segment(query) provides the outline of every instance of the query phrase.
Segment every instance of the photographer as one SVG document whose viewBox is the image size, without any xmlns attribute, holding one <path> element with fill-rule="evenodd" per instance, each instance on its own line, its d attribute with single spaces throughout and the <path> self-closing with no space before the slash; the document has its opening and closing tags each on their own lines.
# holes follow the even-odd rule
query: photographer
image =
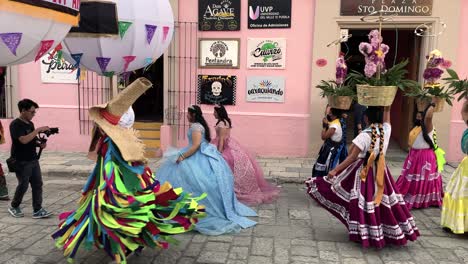
<svg viewBox="0 0 468 264">
<path fill-rule="evenodd" d="M 39 107 L 35 102 L 29 99 L 24 99 L 17 103 L 20 113 L 20 117 L 14 120 L 10 125 L 10 131 L 12 142 L 11 153 L 11 157 L 14 161 L 14 164 L 9 164 L 9 167 L 14 167 L 18 183 L 11 205 L 8 210 L 13 217 L 23 217 L 24 215 L 20 207 L 23 197 L 27 190 L 30 182 L 32 190 L 32 200 L 34 212 L 32 217 L 36 219 L 39 218 L 46 218 L 52 214 L 48 212 L 42 207 L 42 190 L 43 185 L 41 171 L 36 150 L 37 147 L 44 149 L 46 144 L 40 142 L 39 138 L 37 137 L 39 133 L 49 131 L 49 127 L 42 127 L 35 129 L 34 125 L 31 121 L 35 115 L 36 111 Z"/>
<path fill-rule="evenodd" d="M 0 200 L 9 200 L 8 191 L 5 175 L 2 166 L 1 162 L 0 165 Z M 3 127 L 1 121 L 0 123 L 0 145 L 5 143 L 5 139 Z"/>
</svg>

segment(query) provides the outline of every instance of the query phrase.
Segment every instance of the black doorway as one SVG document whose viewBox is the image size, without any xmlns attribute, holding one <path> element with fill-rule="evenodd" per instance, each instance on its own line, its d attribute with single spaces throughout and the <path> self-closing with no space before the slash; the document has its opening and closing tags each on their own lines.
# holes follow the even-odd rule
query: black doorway
<svg viewBox="0 0 468 264">
<path fill-rule="evenodd" d="M 133 105 L 135 116 L 136 121 L 145 122 L 163 122 L 164 104 L 164 91 L 163 87 L 164 83 L 164 56 L 162 56 L 151 65 L 151 66 L 146 69 L 140 69 L 133 72 L 132 73 L 129 78 L 129 84 L 135 80 L 140 77 L 144 77 L 148 79 L 153 83 L 153 87 L 146 91 L 146 93 L 139 98 Z"/>
</svg>

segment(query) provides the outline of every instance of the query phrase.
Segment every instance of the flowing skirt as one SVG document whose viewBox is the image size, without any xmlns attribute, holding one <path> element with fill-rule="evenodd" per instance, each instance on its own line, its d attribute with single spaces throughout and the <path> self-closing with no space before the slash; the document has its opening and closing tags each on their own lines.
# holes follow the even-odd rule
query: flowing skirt
<svg viewBox="0 0 468 264">
<path fill-rule="evenodd" d="M 207 216 L 198 222 L 195 229 L 201 233 L 208 235 L 218 235 L 226 233 L 234 233 L 238 232 L 243 228 L 248 228 L 253 226 L 257 223 L 249 219 L 245 216 L 258 216 L 254 211 L 237 200 L 234 191 L 234 182 L 231 170 L 215 147 L 207 142 L 203 142 L 200 147 L 195 153 L 178 164 L 175 162 L 180 152 L 185 152 L 189 147 L 179 150 L 169 149 L 164 155 L 164 160 L 157 173 L 157 179 L 162 182 L 169 181 L 175 187 L 181 187 L 187 192 L 191 193 L 196 196 L 207 194 L 207 197 L 200 202 L 206 209 Z"/>
<path fill-rule="evenodd" d="M 417 208 L 426 208 L 432 206 L 442 207 L 443 196 L 442 177 L 438 171 L 436 157 L 432 149 L 411 149 L 404 163 L 402 173 L 396 183 L 397 189 L 403 196 L 408 209 Z"/>
<path fill-rule="evenodd" d="M 312 177 L 320 177 L 327 176 L 329 171 L 333 169 L 338 163 L 341 153 L 341 144 L 334 142 L 329 139 L 327 139 L 324 143 L 321 148 L 316 162 L 313 167 L 312 173 Z"/>
<path fill-rule="evenodd" d="M 465 157 L 451 177 L 450 181 L 448 183 L 444 197 L 442 209 L 441 222 L 441 226 L 451 229 L 453 233 L 462 234 L 468 231 L 468 157 Z"/>
<path fill-rule="evenodd" d="M 140 250 L 144 247 L 156 248 L 154 247 L 167 248 L 169 242 L 177 242 L 170 236 L 189 231 L 193 228 L 199 217 L 203 217 L 203 208 L 196 203 L 200 198 L 192 199 L 188 193 L 183 193 L 181 188 L 173 189 L 169 183 L 161 184 L 155 180 L 151 170 L 142 164 L 129 164 L 123 160 L 120 153 L 107 137 L 105 156 L 98 156 L 97 163 L 86 184 L 83 189 L 82 196 L 76 210 L 62 213 L 59 217 L 60 221 L 59 230 L 52 235 L 56 242 L 56 246 L 64 250 L 64 255 L 68 257 L 68 261 L 72 262 L 81 245 L 88 249 L 95 247 L 106 251 L 110 257 L 118 263 L 126 263 L 126 258 L 130 253 Z"/>
<path fill-rule="evenodd" d="M 254 157 L 235 140 L 231 138 L 225 140 L 222 155 L 233 172 L 235 192 L 238 200 L 244 203 L 252 205 L 272 202 L 277 198 L 280 192 L 279 188 L 270 184 L 264 179 L 264 175 L 262 170 L 256 161 Z M 218 145 L 218 138 L 214 138 L 213 144 Z"/>
<path fill-rule="evenodd" d="M 403 245 L 407 244 L 407 240 L 415 241 L 419 235 L 419 232 L 414 221 L 413 217 L 407 208 L 401 195 L 396 192 L 394 186 L 394 182 L 387 167 L 385 170 L 384 189 L 384 194 L 381 202 L 379 206 L 374 205 L 374 196 L 376 192 L 376 183 L 374 179 L 374 170 L 369 169 L 368 175 L 366 181 L 362 181 L 359 175 L 363 164 L 363 159 L 359 159 L 332 180 L 327 177 L 322 177 L 312 178 L 306 182 L 308 189 L 308 194 L 322 206 L 340 220 L 348 228 L 350 241 L 361 243 L 363 247 L 368 247 L 373 246 L 379 248 L 383 248 L 386 244 Z"/>
</svg>

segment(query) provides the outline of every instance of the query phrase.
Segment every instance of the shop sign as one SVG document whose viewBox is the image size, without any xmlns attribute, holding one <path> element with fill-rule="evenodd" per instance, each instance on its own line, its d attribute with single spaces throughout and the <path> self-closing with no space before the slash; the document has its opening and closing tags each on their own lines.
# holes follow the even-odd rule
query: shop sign
<svg viewBox="0 0 468 264">
<path fill-rule="evenodd" d="M 199 0 L 198 5 L 198 13 L 199 31 L 236 31 L 240 30 L 240 0 Z"/>
<path fill-rule="evenodd" d="M 285 95 L 285 78 L 280 76 L 251 76 L 247 78 L 247 83 L 246 102 L 258 102 L 279 103 L 283 103 Z"/>
<path fill-rule="evenodd" d="M 285 69 L 286 61 L 286 39 L 282 38 L 249 38 L 248 41 L 247 68 L 252 69 Z"/>
<path fill-rule="evenodd" d="M 239 68 L 239 47 L 240 43 L 239 39 L 199 39 L 199 68 Z"/>
<path fill-rule="evenodd" d="M 291 28 L 291 0 L 248 0 L 248 28 L 251 29 L 274 28 Z"/>
<path fill-rule="evenodd" d="M 78 14 L 80 6 L 80 0 L 11 0 L 9 1 L 19 2 L 39 7 L 43 7 L 47 8 L 74 15 Z"/>
<path fill-rule="evenodd" d="M 382 10 L 390 15 L 395 14 L 402 16 L 432 16 L 433 0 L 341 0 L 341 8 L 340 12 L 341 16 L 363 16 L 368 15 L 374 12 Z"/>
<path fill-rule="evenodd" d="M 236 88 L 237 80 L 236 76 L 216 75 L 198 75 L 198 87 L 197 104 L 208 104 L 212 105 L 216 104 L 229 105 L 235 105 L 236 99 Z"/>
<path fill-rule="evenodd" d="M 50 53 L 44 56 L 40 59 L 41 79 L 43 83 L 61 83 L 76 84 L 78 83 L 76 70 L 74 66 L 68 62 L 64 60 L 58 60 L 56 55 L 55 58 L 50 58 Z"/>
</svg>

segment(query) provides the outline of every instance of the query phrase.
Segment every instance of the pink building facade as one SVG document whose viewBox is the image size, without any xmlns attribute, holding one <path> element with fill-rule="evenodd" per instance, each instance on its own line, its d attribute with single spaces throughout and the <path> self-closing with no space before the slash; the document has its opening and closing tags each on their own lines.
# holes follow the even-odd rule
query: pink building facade
<svg viewBox="0 0 468 264">
<path fill-rule="evenodd" d="M 372 28 L 376 25 L 366 26 L 358 23 L 359 17 L 340 17 L 340 0 L 327 1 L 305 0 L 292 0 L 291 27 L 282 29 L 248 29 L 247 25 L 249 0 L 241 0 L 240 31 L 208 31 L 198 32 L 197 38 L 235 38 L 240 40 L 239 69 L 194 69 L 194 75 L 232 75 L 237 77 L 236 105 L 226 107 L 233 122 L 232 136 L 260 156 L 283 156 L 306 157 L 315 156 L 321 143 L 319 133 L 326 101 L 319 96 L 319 92 L 315 87 L 320 79 L 333 79 L 334 63 L 338 50 L 323 45 L 338 38 L 340 33 L 340 28 L 352 26 L 359 28 Z M 17 116 L 16 103 L 20 98 L 29 98 L 39 103 L 40 108 L 34 120 L 36 126 L 60 127 L 60 134 L 52 136 L 48 143 L 48 150 L 65 151 L 86 151 L 90 140 L 89 134 L 83 131 L 83 119 L 80 113 L 84 108 L 77 84 L 51 84 L 41 82 L 41 72 L 39 62 L 9 68 L 12 87 L 8 108 L 13 110 L 10 116 Z M 449 4 L 448 11 L 441 6 L 447 1 L 434 0 L 432 16 L 436 20 L 447 20 L 449 38 L 443 37 L 438 40 L 438 44 L 447 50 L 451 48 L 455 51 L 450 57 L 460 76 L 468 76 L 468 51 L 464 47 L 468 41 L 468 0 L 455 0 Z M 276 70 L 247 69 L 247 43 L 249 38 L 286 38 L 286 69 Z M 446 127 L 439 137 L 441 146 L 446 150 L 448 161 L 458 161 L 461 157 L 459 142 L 465 126 L 460 117 L 460 103 L 455 103 L 453 109 L 446 105 L 446 110 L 436 116 L 436 126 L 441 130 Z M 282 76 L 285 80 L 284 103 L 273 103 L 247 102 L 246 97 L 247 79 L 252 76 Z M 198 1 L 175 0 L 171 1 L 177 21 L 198 22 Z M 185 137 L 180 136 L 181 132 L 165 117 L 161 132 L 161 148 L 165 149 L 172 145 L 181 146 L 187 143 Z M 214 127 L 213 105 L 201 105 L 210 126 Z M 164 87 L 164 109 L 170 107 L 168 87 Z M 418 17 L 407 17 L 406 20 L 396 21 L 402 25 L 409 21 L 413 24 L 419 23 Z M 323 58 L 329 63 L 324 67 L 318 67 L 316 61 Z M 11 118 L 1 120 L 6 129 L 11 121 Z M 109 95 L 117 91 L 115 87 L 109 89 Z M 9 144 L 0 147 L 4 151 L 9 149 Z M 182 71 L 180 64 L 177 70 Z M 182 86 L 181 79 L 178 86 Z"/>
</svg>

